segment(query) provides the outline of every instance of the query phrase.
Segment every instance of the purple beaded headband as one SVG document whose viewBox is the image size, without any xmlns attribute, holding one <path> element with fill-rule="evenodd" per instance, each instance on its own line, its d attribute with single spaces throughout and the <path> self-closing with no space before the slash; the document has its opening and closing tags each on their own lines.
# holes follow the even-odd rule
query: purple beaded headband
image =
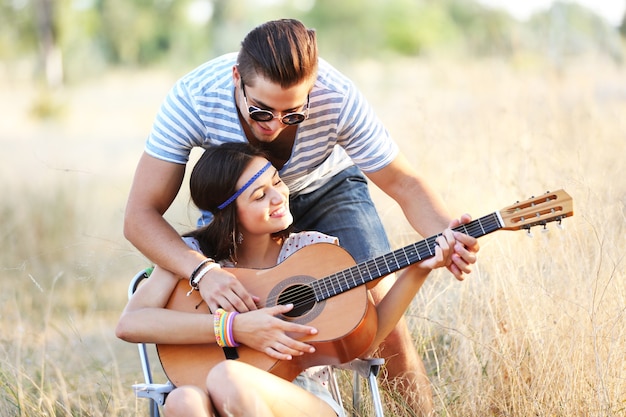
<svg viewBox="0 0 626 417">
<path fill-rule="evenodd" d="M 252 177 L 237 191 L 228 199 L 217 207 L 220 211 L 230 204 L 248 188 L 256 179 L 260 176 L 272 165 L 269 161 L 263 168 L 262 168 Z"/>
</svg>

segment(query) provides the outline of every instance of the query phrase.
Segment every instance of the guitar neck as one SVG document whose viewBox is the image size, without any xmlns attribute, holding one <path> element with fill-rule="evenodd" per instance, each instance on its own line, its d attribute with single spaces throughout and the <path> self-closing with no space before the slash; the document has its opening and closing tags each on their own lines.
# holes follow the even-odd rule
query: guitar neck
<svg viewBox="0 0 626 417">
<path fill-rule="evenodd" d="M 321 301 L 342 293 L 358 286 L 363 285 L 387 275 L 434 256 L 436 247 L 436 239 L 442 234 L 437 234 L 421 241 L 406 246 L 371 260 L 365 261 L 316 281 L 313 285 L 317 302 Z M 477 238 L 488 234 L 503 228 L 503 222 L 498 211 L 452 229 Z"/>
</svg>

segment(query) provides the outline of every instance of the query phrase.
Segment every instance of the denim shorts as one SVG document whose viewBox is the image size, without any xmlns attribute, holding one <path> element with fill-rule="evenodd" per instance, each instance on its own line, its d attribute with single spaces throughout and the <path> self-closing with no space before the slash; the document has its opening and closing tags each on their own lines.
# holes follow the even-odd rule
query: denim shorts
<svg viewBox="0 0 626 417">
<path fill-rule="evenodd" d="M 371 198 L 366 177 L 356 166 L 352 166 L 337 174 L 323 186 L 312 192 L 290 197 L 290 209 L 294 217 L 294 224 L 296 231 L 308 230 L 321 232 L 338 238 L 340 246 L 347 250 L 357 263 L 375 258 L 391 251 L 390 244 L 379 216 Z M 198 227 L 208 224 L 212 219 L 211 212 L 202 212 L 198 222 Z"/>
<path fill-rule="evenodd" d="M 290 199 L 290 209 L 294 217 L 294 225 L 297 231 L 308 230 L 318 231 L 338 238 L 340 246 L 347 250 L 357 262 L 373 259 L 391 251 L 390 244 L 379 216 L 371 198 L 366 177 L 355 165 L 342 171 L 320 188 L 310 193 L 295 196 Z"/>
</svg>

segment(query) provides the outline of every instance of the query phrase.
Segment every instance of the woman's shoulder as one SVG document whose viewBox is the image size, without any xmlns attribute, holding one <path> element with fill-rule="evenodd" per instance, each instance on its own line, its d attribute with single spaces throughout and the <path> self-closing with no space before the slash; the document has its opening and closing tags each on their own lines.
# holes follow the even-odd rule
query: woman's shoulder
<svg viewBox="0 0 626 417">
<path fill-rule="evenodd" d="M 295 249 L 317 243 L 326 243 L 339 244 L 337 237 L 331 236 L 320 232 L 314 231 L 301 231 L 303 232 L 291 233 L 288 237 L 283 244 L 283 248 L 286 245 L 294 248 Z"/>
<path fill-rule="evenodd" d="M 288 257 L 300 249 L 306 246 L 318 243 L 329 243 L 337 245 L 339 244 L 338 238 L 320 232 L 310 231 L 301 231 L 303 232 L 293 233 L 288 236 L 283 243 L 278 261 L 279 263 L 283 261 Z"/>
</svg>

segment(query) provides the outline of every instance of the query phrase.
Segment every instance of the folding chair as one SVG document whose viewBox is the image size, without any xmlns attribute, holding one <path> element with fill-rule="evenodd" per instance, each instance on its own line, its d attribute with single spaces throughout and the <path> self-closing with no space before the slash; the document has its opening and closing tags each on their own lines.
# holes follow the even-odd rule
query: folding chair
<svg viewBox="0 0 626 417">
<path fill-rule="evenodd" d="M 384 417 L 383 410 L 377 379 L 381 367 L 384 363 L 383 358 L 370 358 L 366 359 L 356 359 L 348 363 L 332 367 L 338 369 L 353 371 L 353 384 L 352 403 L 354 412 L 353 417 L 357 415 L 355 411 L 360 409 L 362 404 L 361 393 L 361 378 L 367 380 L 375 417 Z M 167 395 L 174 389 L 174 385 L 168 381 L 164 384 L 154 383 L 148 352 L 148 346 L 144 343 L 137 344 L 144 378 L 144 383 L 132 385 L 137 398 L 146 398 L 150 400 L 150 417 L 160 417 L 160 409 L 165 403 Z M 135 274 L 129 286 L 128 295 L 130 299 L 142 281 L 150 276 L 153 268 L 147 268 Z M 329 383 L 329 389 L 334 399 L 344 408 L 336 373 L 332 371 Z"/>
</svg>

